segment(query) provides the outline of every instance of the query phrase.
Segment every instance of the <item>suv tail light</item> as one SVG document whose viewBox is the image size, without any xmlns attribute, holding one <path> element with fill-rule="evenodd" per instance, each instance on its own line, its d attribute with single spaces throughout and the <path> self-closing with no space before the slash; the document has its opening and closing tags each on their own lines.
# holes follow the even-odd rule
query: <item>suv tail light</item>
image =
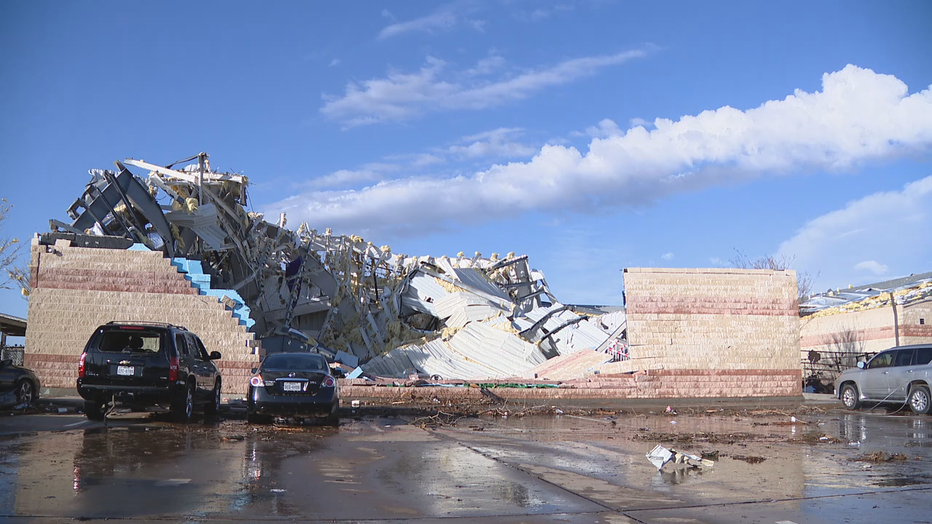
<svg viewBox="0 0 932 524">
<path fill-rule="evenodd" d="M 85 367 L 86 353 L 82 353 L 79 360 L 78 373 L 78 377 L 81 378 L 85 377 Z"/>
<path fill-rule="evenodd" d="M 323 381 L 322 385 L 325 387 L 334 387 L 335 382 L 334 381 L 333 377 L 329 376 L 327 376 Z"/>
<path fill-rule="evenodd" d="M 169 381 L 177 381 L 179 373 L 179 361 L 177 357 L 169 357 Z"/>
<path fill-rule="evenodd" d="M 261 376 L 262 375 L 259 375 L 251 377 L 250 381 L 250 385 L 254 387 L 262 387 L 264 386 L 264 382 Z"/>
</svg>

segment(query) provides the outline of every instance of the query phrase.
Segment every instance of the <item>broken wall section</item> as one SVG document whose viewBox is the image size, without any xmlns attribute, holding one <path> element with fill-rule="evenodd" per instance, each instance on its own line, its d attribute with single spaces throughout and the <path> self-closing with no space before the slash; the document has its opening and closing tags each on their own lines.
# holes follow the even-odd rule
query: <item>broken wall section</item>
<svg viewBox="0 0 932 524">
<path fill-rule="evenodd" d="M 200 295 L 197 288 L 160 252 L 119 249 L 75 247 L 70 240 L 60 239 L 52 245 L 41 245 L 36 237 L 31 245 L 31 292 L 29 304 L 25 364 L 36 371 L 45 388 L 75 388 L 78 360 L 90 335 L 96 327 L 110 321 L 157 321 L 183 326 L 200 336 L 208 351 L 219 350 L 224 357 L 217 362 L 222 374 L 224 394 L 245 394 L 251 369 L 259 360 L 253 353 L 254 336 L 216 297 Z"/>
<path fill-rule="evenodd" d="M 624 275 L 630 359 L 652 375 L 664 378 L 686 397 L 797 396 L 801 394 L 801 369 L 798 350 L 800 341 L 796 272 L 789 270 L 626 268 Z"/>
</svg>

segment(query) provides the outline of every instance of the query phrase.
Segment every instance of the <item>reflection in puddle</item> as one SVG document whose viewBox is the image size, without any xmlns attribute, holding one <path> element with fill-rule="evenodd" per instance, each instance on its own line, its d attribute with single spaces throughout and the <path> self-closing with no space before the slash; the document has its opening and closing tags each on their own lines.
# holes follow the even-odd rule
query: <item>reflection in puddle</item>
<svg viewBox="0 0 932 524">
<path fill-rule="evenodd" d="M 932 418 L 855 412 L 816 415 L 797 425 L 785 425 L 785 417 L 685 417 L 645 416 L 616 418 L 550 417 L 481 420 L 482 432 L 460 426 L 425 432 L 395 419 L 391 424 L 348 421 L 340 428 L 259 428 L 234 420 L 216 426 L 146 424 L 24 436 L 8 441 L 0 454 L 0 515 L 47 515 L 54 518 L 169 518 L 180 515 L 212 517 L 223 515 L 239 521 L 267 518 L 321 520 L 336 518 L 366 520 L 390 517 L 418 519 L 435 516 L 527 515 L 590 510 L 595 501 L 626 507 L 709 501 L 734 502 L 838 495 L 867 490 L 932 484 L 928 463 L 932 458 Z M 711 469 L 666 468 L 659 473 L 644 455 L 664 439 L 674 439 L 664 444 L 688 453 L 716 452 L 719 458 Z M 855 460 L 878 451 L 908 455 L 908 461 L 869 463 Z M 831 442 L 804 442 L 792 436 L 795 427 L 798 435 L 819 432 L 832 437 Z M 751 465 L 738 457 L 764 457 L 765 461 Z"/>
<path fill-rule="evenodd" d="M 873 485 L 880 487 L 895 487 L 910 486 L 928 484 L 932 478 L 928 477 L 883 477 L 875 480 Z"/>
<path fill-rule="evenodd" d="M 664 470 L 657 473 L 663 484 L 675 485 L 682 484 L 703 475 L 703 471 L 701 469 L 679 468 L 669 470 Z"/>
</svg>

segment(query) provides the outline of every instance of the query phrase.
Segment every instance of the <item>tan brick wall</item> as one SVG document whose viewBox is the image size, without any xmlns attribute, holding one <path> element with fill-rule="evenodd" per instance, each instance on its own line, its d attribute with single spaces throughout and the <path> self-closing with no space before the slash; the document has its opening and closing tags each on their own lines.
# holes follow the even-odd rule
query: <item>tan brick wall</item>
<svg viewBox="0 0 932 524">
<path fill-rule="evenodd" d="M 59 240 L 55 246 L 41 246 L 34 240 L 31 250 L 32 289 L 29 303 L 25 363 L 36 371 L 44 387 L 73 388 L 77 377 L 77 361 L 90 335 L 97 326 L 113 320 L 165 322 L 185 327 L 199 336 L 209 351 L 220 351 L 224 357 L 217 363 L 223 375 L 223 393 L 229 395 L 245 394 L 249 373 L 259 360 L 252 352 L 254 337 L 215 297 L 203 296 L 158 252 L 70 247 L 68 241 Z"/>
<path fill-rule="evenodd" d="M 856 348 L 857 352 L 875 353 L 896 346 L 896 334 L 894 330 L 894 314 L 891 306 L 879 308 L 830 314 L 813 315 L 802 318 L 800 323 L 801 337 L 800 342 L 801 358 L 805 359 L 810 351 L 826 352 L 843 351 L 847 348 Z M 932 300 L 925 301 L 905 306 L 897 306 L 897 318 L 900 345 L 906 345 L 932 342 Z"/>
<path fill-rule="evenodd" d="M 801 394 L 799 348 L 799 325 L 796 276 L 795 271 L 721 269 L 627 268 L 624 275 L 630 355 L 634 358 L 647 358 L 659 363 L 667 373 L 684 372 L 697 378 L 686 384 L 679 378 L 677 392 L 694 391 L 693 396 L 781 396 Z M 760 380 L 768 375 L 793 376 L 794 380 Z"/>
</svg>

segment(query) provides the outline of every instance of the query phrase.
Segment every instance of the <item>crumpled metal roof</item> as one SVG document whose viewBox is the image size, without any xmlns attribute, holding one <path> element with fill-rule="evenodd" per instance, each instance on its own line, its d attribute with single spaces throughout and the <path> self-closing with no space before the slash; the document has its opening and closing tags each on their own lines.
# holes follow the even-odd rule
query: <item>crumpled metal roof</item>
<svg viewBox="0 0 932 524">
<path fill-rule="evenodd" d="M 453 328 L 460 328 L 471 322 L 484 320 L 497 315 L 509 313 L 508 311 L 481 298 L 466 292 L 457 292 L 449 294 L 435 302 L 435 309 L 437 317 L 445 320 L 447 326 Z"/>
<path fill-rule="evenodd" d="M 283 213 L 273 223 L 246 209 L 248 179 L 242 175 L 214 171 L 205 152 L 163 167 L 133 158 L 116 163 L 118 171 L 93 171 L 91 184 L 69 210 L 73 223 L 52 222 L 53 227 L 74 233 L 126 238 L 177 259 L 203 261 L 203 271 L 189 276 L 205 290 L 212 283 L 227 291 L 228 306 L 247 312 L 255 323 L 251 329 L 260 334 L 276 334 L 296 328 L 322 345 L 362 362 L 366 372 L 397 377 L 413 370 L 453 378 L 488 378 L 517 376 L 550 357 L 599 347 L 620 334 L 618 314 L 606 321 L 597 320 L 591 308 L 583 315 L 561 305 L 551 293 L 542 272 L 529 267 L 526 255 L 483 255 L 447 257 L 413 256 L 392 253 L 389 246 L 377 246 L 355 235 L 334 235 L 330 230 L 320 233 L 303 222 L 295 232 L 285 228 L 287 220 Z M 149 171 L 144 177 L 131 174 L 126 165 Z M 173 167 L 196 159 L 197 164 Z"/>
<path fill-rule="evenodd" d="M 515 377 L 547 360 L 539 348 L 510 333 L 482 323 L 471 323 L 447 340 L 439 338 L 421 345 L 411 345 L 396 349 L 386 354 L 372 359 L 362 366 L 367 373 L 390 377 L 405 377 L 412 373 L 417 373 L 454 379 L 475 379 Z"/>
<path fill-rule="evenodd" d="M 932 271 L 892 280 L 843 289 L 832 290 L 809 297 L 800 304 L 800 312 L 802 316 L 818 314 L 823 315 L 842 313 L 849 311 L 878 308 L 890 305 L 890 295 L 894 295 L 897 305 L 906 305 L 932 296 Z"/>
</svg>

